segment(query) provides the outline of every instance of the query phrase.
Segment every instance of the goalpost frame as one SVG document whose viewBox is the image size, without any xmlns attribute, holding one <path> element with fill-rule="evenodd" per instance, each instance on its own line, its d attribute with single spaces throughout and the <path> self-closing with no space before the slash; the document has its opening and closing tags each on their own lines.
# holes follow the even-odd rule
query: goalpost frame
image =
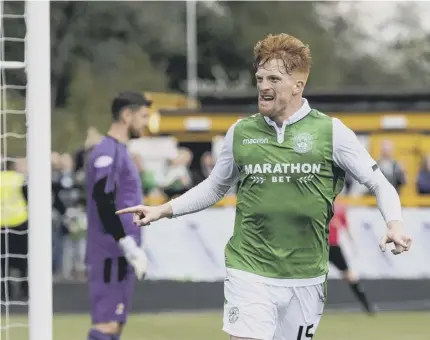
<svg viewBox="0 0 430 340">
<path fill-rule="evenodd" d="M 27 25 L 26 48 L 27 98 L 27 154 L 29 174 L 28 183 L 29 240 L 29 276 L 29 340 L 53 340 L 52 327 L 53 311 L 52 302 L 53 298 L 52 285 L 52 207 L 51 174 L 51 110 L 50 45 L 50 4 L 48 0 L 38 1 L 26 0 L 26 21 Z"/>
</svg>

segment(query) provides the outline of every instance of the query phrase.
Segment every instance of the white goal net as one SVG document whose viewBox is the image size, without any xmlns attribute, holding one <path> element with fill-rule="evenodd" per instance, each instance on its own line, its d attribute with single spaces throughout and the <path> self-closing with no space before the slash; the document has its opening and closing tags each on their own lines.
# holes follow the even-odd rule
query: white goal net
<svg viewBox="0 0 430 340">
<path fill-rule="evenodd" d="M 52 323 L 51 196 L 50 145 L 50 66 L 49 1 L 0 1 L 0 180 L 1 282 L 0 288 L 1 302 L 0 340 L 52 339 Z"/>
</svg>

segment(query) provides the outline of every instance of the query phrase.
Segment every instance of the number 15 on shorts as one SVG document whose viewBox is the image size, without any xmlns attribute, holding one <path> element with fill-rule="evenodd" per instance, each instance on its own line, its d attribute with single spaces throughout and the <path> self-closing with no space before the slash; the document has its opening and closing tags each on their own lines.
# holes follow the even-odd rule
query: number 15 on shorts
<svg viewBox="0 0 430 340">
<path fill-rule="evenodd" d="M 312 323 L 311 325 L 305 326 L 300 326 L 298 331 L 297 340 L 299 340 L 312 339 L 314 334 L 313 334 L 312 330 L 314 326 Z"/>
</svg>

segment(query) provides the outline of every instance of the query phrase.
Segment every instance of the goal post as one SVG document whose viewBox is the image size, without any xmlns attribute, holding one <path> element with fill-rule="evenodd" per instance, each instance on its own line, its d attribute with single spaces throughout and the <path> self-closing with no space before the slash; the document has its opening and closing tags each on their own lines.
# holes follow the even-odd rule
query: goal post
<svg viewBox="0 0 430 340">
<path fill-rule="evenodd" d="M 50 62 L 50 1 L 26 1 L 26 21 L 27 27 L 25 60 L 27 76 L 27 153 L 29 174 L 28 183 L 29 241 L 29 340 L 52 340 L 53 299 L 52 288 L 52 217 L 51 166 L 51 99 Z"/>
</svg>

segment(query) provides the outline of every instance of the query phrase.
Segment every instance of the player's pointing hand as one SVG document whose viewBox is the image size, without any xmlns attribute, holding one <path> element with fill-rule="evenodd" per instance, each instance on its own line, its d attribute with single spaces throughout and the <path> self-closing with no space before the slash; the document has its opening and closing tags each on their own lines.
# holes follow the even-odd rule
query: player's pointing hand
<svg viewBox="0 0 430 340">
<path fill-rule="evenodd" d="M 117 211 L 116 214 L 129 214 L 129 213 L 133 214 L 133 220 L 136 225 L 141 226 L 145 226 L 162 218 L 172 216 L 172 210 L 169 204 L 165 204 L 160 206 L 150 206 L 140 205 L 123 209 Z"/>
<path fill-rule="evenodd" d="M 395 248 L 391 250 L 394 255 L 397 255 L 409 250 L 411 246 L 412 241 L 411 237 L 404 232 L 402 223 L 397 221 L 391 221 L 388 226 L 389 229 L 386 234 L 382 238 L 380 243 L 380 247 L 382 251 L 386 251 L 386 245 L 390 243 L 394 243 Z"/>
</svg>

